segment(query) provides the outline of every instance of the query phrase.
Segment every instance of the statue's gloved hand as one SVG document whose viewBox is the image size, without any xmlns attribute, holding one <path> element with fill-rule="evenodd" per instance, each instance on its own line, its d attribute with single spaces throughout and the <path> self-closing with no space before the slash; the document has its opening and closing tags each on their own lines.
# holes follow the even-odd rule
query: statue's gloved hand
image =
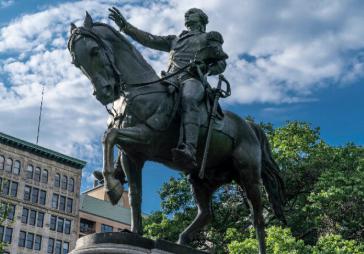
<svg viewBox="0 0 364 254">
<path fill-rule="evenodd" d="M 194 73 L 198 74 L 198 69 L 203 73 L 201 74 L 206 74 L 208 71 L 208 67 L 206 63 L 202 61 L 195 61 L 193 65 L 189 68 L 189 71 L 192 73 Z"/>
<path fill-rule="evenodd" d="M 109 8 L 110 14 L 109 13 L 109 18 L 114 21 L 121 30 L 124 30 L 128 24 L 127 20 L 125 18 L 121 13 L 116 7 L 111 7 L 113 8 Z"/>
</svg>

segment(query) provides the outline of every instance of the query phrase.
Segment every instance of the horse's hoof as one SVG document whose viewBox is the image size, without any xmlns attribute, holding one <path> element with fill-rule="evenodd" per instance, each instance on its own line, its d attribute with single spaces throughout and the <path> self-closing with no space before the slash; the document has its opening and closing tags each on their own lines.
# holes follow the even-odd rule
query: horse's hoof
<svg viewBox="0 0 364 254">
<path fill-rule="evenodd" d="M 112 205 L 116 205 L 119 201 L 121 198 L 123 193 L 123 189 L 121 185 L 119 184 L 117 184 L 111 189 L 107 191 L 107 194 L 109 198 Z"/>
<path fill-rule="evenodd" d="M 177 243 L 177 244 L 182 245 L 188 245 L 191 241 L 188 237 L 181 235 L 180 235 L 178 240 Z"/>
</svg>

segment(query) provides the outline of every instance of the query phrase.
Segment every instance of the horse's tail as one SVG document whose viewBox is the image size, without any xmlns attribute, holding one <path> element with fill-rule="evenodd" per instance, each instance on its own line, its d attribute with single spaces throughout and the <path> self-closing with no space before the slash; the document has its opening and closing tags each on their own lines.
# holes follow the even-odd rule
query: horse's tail
<svg viewBox="0 0 364 254">
<path fill-rule="evenodd" d="M 256 124 L 250 123 L 251 126 L 255 132 L 259 140 L 261 145 L 262 155 L 262 168 L 261 173 L 264 186 L 268 194 L 268 197 L 273 209 L 274 213 L 278 219 L 282 221 L 286 225 L 287 223 L 284 215 L 285 193 L 285 188 L 283 180 L 279 172 L 279 167 L 275 161 L 272 155 L 271 148 L 267 137 L 262 128 Z"/>
</svg>

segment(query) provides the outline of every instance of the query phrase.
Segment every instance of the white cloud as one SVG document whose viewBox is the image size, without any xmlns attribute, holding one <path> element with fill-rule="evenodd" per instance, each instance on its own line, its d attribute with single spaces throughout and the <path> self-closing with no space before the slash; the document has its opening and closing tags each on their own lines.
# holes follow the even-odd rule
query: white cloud
<svg viewBox="0 0 364 254">
<path fill-rule="evenodd" d="M 251 103 L 255 102 L 282 103 L 291 103 L 314 99 L 316 90 L 329 85 L 348 85 L 363 77 L 364 69 L 364 30 L 363 1 L 281 1 L 229 0 L 225 1 L 179 0 L 170 1 L 123 1 L 122 11 L 132 24 L 155 34 L 178 34 L 183 28 L 183 13 L 192 6 L 204 9 L 209 16 L 208 30 L 220 31 L 225 38 L 224 49 L 229 55 L 226 77 L 230 80 L 233 86 L 233 94 L 229 99 L 229 103 Z M 70 21 L 81 25 L 87 9 L 96 21 L 107 22 L 108 8 L 114 5 L 119 5 L 119 1 L 85 1 L 71 2 L 49 7 L 37 12 L 17 17 L 8 24 L 0 28 L 0 130 L 30 141 L 35 141 L 39 107 L 42 85 L 45 85 L 44 111 L 41 129 L 40 144 L 94 162 L 99 165 L 101 160 L 100 138 L 106 126 L 106 113 L 102 106 L 91 96 L 91 87 L 88 80 L 71 64 L 66 45 Z M 168 55 L 136 45 L 158 72 L 166 67 Z M 12 1 L 0 1 L 1 6 Z"/>
<path fill-rule="evenodd" d="M 0 3 L 0 9 L 9 7 L 10 6 L 14 3 L 14 0 L 1 0 Z"/>
</svg>

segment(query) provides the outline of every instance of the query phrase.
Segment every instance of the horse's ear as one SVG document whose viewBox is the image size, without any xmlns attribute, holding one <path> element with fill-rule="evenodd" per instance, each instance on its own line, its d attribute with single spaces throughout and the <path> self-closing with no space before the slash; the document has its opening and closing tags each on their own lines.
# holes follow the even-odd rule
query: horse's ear
<svg viewBox="0 0 364 254">
<path fill-rule="evenodd" d="M 73 23 L 71 23 L 70 26 L 70 33 L 72 34 L 75 28 L 76 30 L 77 26 Z"/>
<path fill-rule="evenodd" d="M 87 28 L 91 29 L 93 24 L 93 22 L 92 18 L 86 10 L 86 15 L 84 21 L 84 27 Z"/>
</svg>

